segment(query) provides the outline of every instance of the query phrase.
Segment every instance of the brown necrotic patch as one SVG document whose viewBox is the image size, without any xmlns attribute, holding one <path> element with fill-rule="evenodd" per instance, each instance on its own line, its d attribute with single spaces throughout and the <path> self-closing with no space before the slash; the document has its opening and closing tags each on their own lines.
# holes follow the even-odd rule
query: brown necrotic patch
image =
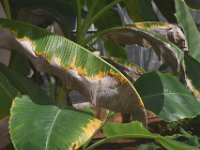
<svg viewBox="0 0 200 150">
<path fill-rule="evenodd" d="M 87 99 L 97 107 L 103 107 L 116 112 L 132 113 L 136 116 L 140 116 L 141 122 L 145 118 L 146 115 L 144 110 L 142 101 L 137 93 L 126 78 L 116 70 L 111 68 L 107 71 L 103 71 L 99 70 L 99 72 L 89 76 L 86 69 L 76 64 L 76 58 L 74 58 L 71 64 L 66 66 L 61 63 L 63 63 L 61 59 L 55 55 L 48 59 L 46 50 L 42 52 L 37 50 L 31 39 L 23 38 L 17 39 L 12 33 L 8 31 L 4 32 L 1 29 L 0 36 L 0 46 L 6 46 L 10 49 L 16 49 L 26 56 L 32 63 L 38 71 L 40 71 L 52 74 L 60 78 L 64 85 L 70 89 L 73 89 L 79 92 Z"/>
</svg>

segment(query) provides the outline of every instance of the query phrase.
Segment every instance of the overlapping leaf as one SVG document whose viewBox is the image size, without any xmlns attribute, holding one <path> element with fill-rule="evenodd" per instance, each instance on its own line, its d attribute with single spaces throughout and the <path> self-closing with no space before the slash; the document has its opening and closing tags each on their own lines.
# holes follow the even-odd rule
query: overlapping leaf
<svg viewBox="0 0 200 150">
<path fill-rule="evenodd" d="M 0 65 L 0 71 L 7 79 L 12 86 L 21 94 L 26 94 L 30 96 L 32 98 L 38 100 L 34 102 L 37 102 L 41 104 L 48 104 L 52 103 L 53 105 L 53 102 L 40 87 L 31 80 L 17 73 L 12 71 L 5 66 L 1 64 Z"/>
<path fill-rule="evenodd" d="M 115 28 L 109 30 L 104 36 L 104 38 L 111 40 L 118 43 L 127 44 L 137 44 L 144 47 L 152 47 L 155 51 L 159 58 L 163 60 L 166 63 L 171 66 L 171 68 L 175 71 L 180 70 L 181 62 L 182 64 L 184 54 L 182 50 L 180 50 L 182 49 L 187 51 L 187 43 L 183 34 L 179 28 L 173 25 L 172 25 L 165 23 L 157 23 L 153 22 L 155 23 L 138 23 L 131 25 L 123 27 Z M 177 36 L 173 36 L 172 33 L 175 35 Z M 178 47 L 182 48 L 180 49 Z"/>
<path fill-rule="evenodd" d="M 13 103 L 11 109 L 11 115 L 10 120 L 9 129 L 11 136 L 12 141 L 16 149 L 25 150 L 29 149 L 32 150 L 38 149 L 49 150 L 61 149 L 64 150 L 72 150 L 77 149 L 89 139 L 95 131 L 100 125 L 101 121 L 97 119 L 89 113 L 84 112 L 68 108 L 60 108 L 56 106 L 50 105 L 40 105 L 36 103 L 27 96 L 16 97 Z"/>
<path fill-rule="evenodd" d="M 200 45 L 200 35 L 196 26 L 190 13 L 190 11 L 188 7 L 185 3 L 184 0 L 175 0 L 175 5 L 176 11 L 175 15 L 177 19 L 178 24 L 181 26 L 185 33 L 187 41 L 188 41 L 189 54 L 195 58 L 196 60 L 200 62 L 200 49 L 199 51 Z"/>
<path fill-rule="evenodd" d="M 133 21 L 133 22 L 150 21 L 156 21 L 156 15 L 151 4 L 151 0 L 124 0 L 123 2 L 128 12 L 130 17 Z"/>
<path fill-rule="evenodd" d="M 112 57 L 111 59 L 107 58 L 104 58 L 104 60 L 105 60 L 109 63 L 115 67 L 123 74 L 124 74 L 125 77 L 129 79 L 130 82 L 131 80 L 131 83 L 134 83 L 145 71 L 140 67 L 139 66 L 128 61 L 123 59 Z"/>
<path fill-rule="evenodd" d="M 127 59 L 127 55 L 125 50 L 124 47 L 121 46 L 121 45 L 114 43 L 110 41 L 104 41 L 104 47 L 106 51 L 109 55 L 111 57 L 115 57 L 125 59 Z"/>
<path fill-rule="evenodd" d="M 199 77 L 198 75 L 200 74 L 198 70 L 199 70 L 200 66 L 199 62 L 200 62 L 200 39 L 200 35 L 196 26 L 190 13 L 189 7 L 186 4 L 183 0 L 176 0 L 175 3 L 176 9 L 176 13 L 175 15 L 177 19 L 178 23 L 183 29 L 186 35 L 186 36 L 188 43 L 189 51 L 189 55 L 185 54 L 184 58 L 185 62 L 184 67 L 185 65 L 186 81 L 186 82 L 189 88 L 193 91 L 194 95 L 198 97 L 199 99 L 199 87 L 200 89 Z"/>
<path fill-rule="evenodd" d="M 27 75 L 30 73 L 30 67 L 27 59 L 23 57 L 23 55 L 15 51 L 14 50 L 11 54 L 11 58 L 10 61 L 9 66 L 13 71 L 17 72 L 26 76 Z M 21 67 L 21 65 L 22 64 L 25 66 Z"/>
<path fill-rule="evenodd" d="M 34 65 L 39 71 L 47 72 L 53 74 L 61 79 L 66 86 L 71 89 L 77 90 L 95 105 L 101 107 L 107 108 L 116 111 L 120 112 L 133 113 L 138 116 L 141 116 L 142 121 L 145 117 L 145 114 L 143 108 L 143 104 L 137 92 L 131 84 L 120 72 L 97 56 L 91 53 L 82 47 L 66 39 L 30 25 L 25 24 L 13 21 L 2 19 L 0 21 L 1 30 L 0 35 L 0 45 L 6 47 L 7 49 L 11 49 L 15 48 L 24 54 Z"/>
<path fill-rule="evenodd" d="M 0 105 L 1 103 L 0 108 L 0 119 L 1 119 L 9 114 L 11 104 L 13 99 L 17 96 L 18 92 L 9 82 L 5 75 L 0 72 Z"/>
<path fill-rule="evenodd" d="M 22 101 L 26 104 L 22 110 L 20 104 L 22 103 L 18 104 L 18 100 L 15 99 L 14 106 L 18 107 L 19 105 L 18 113 L 11 114 L 11 126 L 14 125 L 10 129 L 10 133 L 13 138 L 12 141 L 14 144 L 16 149 L 27 149 L 27 145 L 31 144 L 33 149 L 39 147 L 39 149 L 45 149 L 41 143 L 47 143 L 47 137 L 39 140 L 41 142 L 38 142 L 38 137 L 33 138 L 36 133 L 39 137 L 41 134 L 47 136 L 47 131 L 52 127 L 50 123 L 49 124 L 45 117 L 49 117 L 50 121 L 54 116 L 55 112 L 60 110 L 57 106 L 52 105 L 53 103 L 50 98 L 46 96 L 45 92 L 41 90 L 38 86 L 28 79 L 18 74 L 13 72 L 3 65 L 0 65 L 0 83 L 2 89 L 0 91 L 1 102 L 0 113 L 0 117 L 6 116 L 10 111 L 11 104 L 13 100 L 17 95 L 17 93 L 25 94 L 30 95 L 28 96 L 32 98 L 24 97 Z M 99 126 L 101 122 L 99 121 L 89 114 L 82 112 L 70 108 L 68 109 L 63 109 L 64 113 L 61 113 L 61 117 L 66 118 L 59 120 L 63 123 L 57 123 L 61 126 L 58 127 L 60 130 L 53 135 L 49 134 L 53 139 L 56 138 L 57 140 L 57 136 L 61 137 L 62 135 L 60 131 L 69 131 L 65 134 L 69 135 L 78 132 L 77 136 L 67 140 L 65 144 L 65 147 L 61 144 L 62 149 L 72 149 L 72 145 L 75 148 L 80 147 L 93 133 Z M 50 141 L 49 140 L 48 149 L 54 149 L 56 145 L 54 142 Z M 78 131 L 75 125 L 70 126 L 69 120 L 72 120 L 77 126 L 82 125 Z M 16 126 L 21 126 L 21 122 L 23 125 L 23 127 L 16 131 Z M 76 121 L 72 119 L 77 117 L 81 117 L 77 119 L 79 123 L 78 125 Z M 26 134 L 28 136 L 32 137 L 32 138 L 22 137 Z M 41 120 L 42 116 L 44 125 L 41 125 Z M 30 129 L 30 124 L 34 124 L 32 129 Z M 44 112 L 44 116 L 40 115 L 40 113 L 43 114 Z M 32 133 L 33 129 L 35 134 Z M 69 138 L 66 135 L 65 138 Z M 47 111 L 44 110 L 47 108 Z M 26 121 L 23 119 L 26 118 Z M 22 123 L 26 122 L 26 124 Z M 56 140 L 52 140 L 56 142 Z M 66 143 L 68 144 L 66 147 Z M 19 139 L 18 134 L 20 137 Z M 65 126 L 62 125 L 65 124 Z"/>
<path fill-rule="evenodd" d="M 161 118 L 166 121 L 176 121 L 185 118 L 192 118 L 196 116 L 200 113 L 200 102 L 195 99 L 195 98 L 190 91 L 176 79 L 171 75 L 167 74 L 163 74 L 159 72 L 151 72 L 153 73 L 148 73 L 143 75 L 136 81 L 135 86 L 142 98 L 146 108 L 151 111 L 153 112 Z"/>
<path fill-rule="evenodd" d="M 94 23 L 95 27 L 99 30 L 101 30 L 112 27 L 116 26 L 121 25 L 121 21 L 120 17 L 118 13 L 115 9 L 111 8 L 104 13 L 99 16 L 95 21 L 96 22 L 92 22 L 90 23 Z M 106 7 L 108 5 L 112 2 L 114 1 L 110 0 L 103 0 L 99 1 L 89 0 L 85 0 L 86 2 L 86 6 L 88 7 L 89 11 L 90 12 L 92 8 L 93 10 L 91 13 L 91 17 L 89 17 L 90 19 L 94 17 L 94 16 L 99 13 L 98 12 L 102 10 L 102 8 Z M 91 20 L 86 20 L 89 21 Z M 96 7 L 93 7 L 94 6 Z"/>
<path fill-rule="evenodd" d="M 199 100 L 200 98 L 200 82 L 199 78 L 200 74 L 200 63 L 191 56 L 187 54 L 186 53 L 184 57 L 185 71 L 185 78 L 187 85 L 189 88 L 194 94 Z"/>
<path fill-rule="evenodd" d="M 133 121 L 133 122 L 125 124 L 110 124 L 106 126 L 103 130 L 103 131 L 106 136 L 106 138 L 97 142 L 95 146 L 92 146 L 87 149 L 87 150 L 91 150 L 95 148 L 95 147 L 105 143 L 105 142 L 117 139 L 126 138 L 143 138 L 152 139 L 159 143 L 165 148 L 169 150 L 187 150 L 189 149 L 194 150 L 198 150 L 198 148 L 176 141 L 169 137 L 162 136 L 154 133 L 149 132 L 147 129 L 142 126 L 142 124 L 136 121 Z"/>
<path fill-rule="evenodd" d="M 90 23 L 90 26 L 93 22 L 94 24 L 98 31 L 116 26 L 118 26 L 122 24 L 122 22 L 120 18 L 120 16 L 116 9 L 111 8 L 106 11 L 105 11 L 99 15 L 97 14 L 99 13 L 103 10 L 101 9 L 106 7 L 116 1 L 100 0 L 102 1 L 86 0 L 86 5 L 88 8 L 88 12 L 85 19 L 84 20 L 84 25 Z M 104 43 L 104 47 L 105 49 L 111 57 L 115 57 L 126 58 L 127 56 L 125 49 L 123 47 L 116 43 L 114 43 L 110 41 L 105 41 Z M 92 23 L 91 21 L 93 19 L 96 18 Z M 119 1 L 120 3 L 120 0 Z M 96 17 L 97 16 L 99 17 Z"/>
</svg>

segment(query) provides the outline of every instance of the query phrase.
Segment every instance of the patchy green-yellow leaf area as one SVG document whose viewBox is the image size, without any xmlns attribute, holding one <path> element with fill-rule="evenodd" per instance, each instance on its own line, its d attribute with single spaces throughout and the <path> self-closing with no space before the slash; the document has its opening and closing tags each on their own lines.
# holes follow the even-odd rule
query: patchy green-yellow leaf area
<svg viewBox="0 0 200 150">
<path fill-rule="evenodd" d="M 79 141 L 74 143 L 73 142 L 71 146 L 73 150 L 74 149 L 78 149 L 85 141 L 86 138 L 87 140 L 89 136 L 90 138 L 100 126 L 102 122 L 101 121 L 97 119 L 92 119 L 94 120 L 90 120 L 87 124 L 86 127 L 82 127 L 82 129 L 85 134 L 86 135 L 88 135 L 84 138 L 80 137 L 84 140 L 82 141 Z"/>
<path fill-rule="evenodd" d="M 23 95 L 24 96 L 16 97 L 11 108 L 11 115 L 10 120 L 9 129 L 11 136 L 12 141 L 16 149 L 25 150 L 29 149 L 32 150 L 39 149 L 48 150 L 52 150 L 59 149 L 64 150 L 77 149 L 85 143 L 94 133 L 98 129 L 101 124 L 101 121 L 97 119 L 91 114 L 83 111 L 77 110 L 70 108 L 64 108 L 62 109 L 56 106 L 50 105 L 41 105 L 37 104 L 31 99 L 27 96 Z"/>
<path fill-rule="evenodd" d="M 150 29 L 156 27 L 168 27 L 171 25 L 165 22 L 144 22 L 146 23 L 142 22 L 140 23 L 136 23 L 128 25 L 126 26 L 129 27 L 136 27 L 144 29 Z"/>
<path fill-rule="evenodd" d="M 79 63 L 79 61 L 81 58 L 80 56 L 74 55 L 74 56 L 70 58 L 68 57 L 69 60 L 71 60 L 70 62 L 65 60 L 67 59 L 60 53 L 59 52 L 59 50 L 53 50 L 51 49 L 53 48 L 45 47 L 47 49 L 39 50 L 38 51 L 38 47 L 37 42 L 36 42 L 28 37 L 26 36 L 25 36 L 21 38 L 16 39 L 21 42 L 26 42 L 26 46 L 30 49 L 32 49 L 35 55 L 41 57 L 39 56 L 45 57 L 49 64 L 53 63 L 59 67 L 61 67 L 65 70 L 75 70 L 77 71 L 79 75 L 85 76 L 86 78 L 91 79 L 97 80 L 103 78 L 107 76 L 111 76 L 116 78 L 121 84 L 125 84 L 127 83 L 127 79 L 125 78 L 118 72 L 107 64 L 106 69 L 103 68 L 95 72 L 90 72 L 91 68 L 90 70 L 87 69 L 87 65 L 86 67 Z M 17 31 L 12 31 L 17 37 L 18 37 Z M 80 50 L 75 48 L 74 51 L 78 51 Z M 55 54 L 51 54 L 52 50 Z M 86 60 L 87 60 L 89 61 L 90 60 L 86 58 Z M 100 61 L 96 64 L 98 65 Z M 61 47 L 60 47 L 61 49 L 63 48 Z M 92 56 L 96 57 L 93 55 L 92 55 Z M 86 61 L 85 63 L 87 64 Z M 57 51 L 58 53 L 56 53 Z M 94 65 L 93 63 L 92 65 Z M 110 69 L 107 69 L 108 68 Z"/>
<path fill-rule="evenodd" d="M 0 44 L 9 49 L 15 49 L 19 51 L 25 55 L 32 63 L 38 71 L 49 73 L 58 77 L 62 81 L 64 85 L 70 89 L 76 90 L 79 92 L 95 106 L 102 107 L 106 108 L 113 111 L 128 113 L 134 113 L 138 115 L 139 111 L 145 118 L 145 114 L 143 109 L 144 107 L 143 103 L 139 95 L 134 87 L 131 83 L 121 72 L 101 58 L 97 56 L 88 50 L 73 42 L 61 36 L 56 35 L 40 28 L 30 25 L 21 22 L 3 19 L 0 19 L 0 34 L 2 37 L 0 37 L 0 41 L 3 40 Z M 7 38 L 2 38 L 4 36 Z"/>
</svg>

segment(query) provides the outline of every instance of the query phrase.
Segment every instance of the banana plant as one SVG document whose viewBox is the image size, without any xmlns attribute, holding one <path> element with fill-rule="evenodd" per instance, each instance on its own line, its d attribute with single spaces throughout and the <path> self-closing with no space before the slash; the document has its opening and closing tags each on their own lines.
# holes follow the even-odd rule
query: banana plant
<svg viewBox="0 0 200 150">
<path fill-rule="evenodd" d="M 181 0 L 175 0 L 174 4 L 175 8 L 177 21 L 185 33 L 185 36 L 180 27 L 173 24 L 158 22 L 150 1 L 145 2 L 143 1 L 135 0 L 136 5 L 129 0 L 100 1 L 80 0 L 66 2 L 62 0 L 56 1 L 52 0 L 47 4 L 46 0 L 34 1 L 31 5 L 23 0 L 18 1 L 11 1 L 13 7 L 22 8 L 16 17 L 11 20 L 5 19 L 0 19 L 0 46 L 12 52 L 11 63 L 9 67 L 0 64 L 0 119 L 3 120 L 9 116 L 9 131 L 11 140 L 15 149 L 23 150 L 30 149 L 63 149 L 86 149 L 91 150 L 104 143 L 115 139 L 124 138 L 143 138 L 152 139 L 159 143 L 166 149 L 197 149 L 195 147 L 177 142 L 173 136 L 164 137 L 158 134 L 151 133 L 144 127 L 148 124 L 147 119 L 146 110 L 151 111 L 162 119 L 167 122 L 177 121 L 186 118 L 192 118 L 198 115 L 200 111 L 200 102 L 197 100 L 198 96 L 193 94 L 198 88 L 198 71 L 199 65 L 196 48 L 198 47 L 198 33 L 189 13 L 189 9 L 186 3 Z M 143 47 L 153 48 L 159 59 L 171 67 L 171 72 L 167 73 L 155 72 L 150 73 L 146 72 L 140 67 L 125 60 L 127 56 L 124 45 L 137 44 Z M 32 70 L 33 74 L 39 73 L 39 76 L 43 78 L 40 73 L 41 71 L 46 76 L 48 81 L 50 94 L 41 89 L 37 84 L 28 78 L 26 73 L 20 68 L 21 64 L 16 64 L 16 70 L 13 66 L 19 58 L 15 53 L 20 53 L 22 58 L 22 62 L 29 63 L 27 68 Z M 90 104 L 90 108 L 76 109 L 68 102 L 65 102 L 71 90 L 79 91 Z M 133 119 L 138 121 L 126 124 L 111 124 L 107 126 L 107 122 L 115 114 L 111 111 L 117 112 L 131 114 Z M 126 8 L 133 21 L 152 21 L 150 22 L 140 22 L 129 25 L 121 26 L 120 17 L 116 10 L 119 7 Z M 110 58 L 93 53 L 94 45 L 99 41 L 103 41 L 105 49 L 110 56 Z M 93 111 L 97 107 L 109 109 L 110 112 L 105 120 L 100 120 L 96 118 Z M 46 28 L 49 21 L 53 22 L 57 22 L 61 29 L 62 35 L 58 35 L 41 28 Z M 97 132 L 102 128 L 106 137 L 92 145 L 88 146 L 90 142 Z M 4 1 L 4 5 L 8 16 L 16 9 L 9 8 L 10 4 Z M 71 32 L 70 29 L 74 27 L 74 20 L 73 15 L 76 15 L 76 30 Z M 87 32 L 93 24 L 98 31 Z M 181 21 L 183 12 L 187 16 L 187 20 Z M 193 38 L 189 35 L 191 30 L 197 38 Z M 140 12 L 141 8 L 147 9 L 148 11 Z M 192 92 L 185 87 L 185 81 Z M 187 27 L 191 22 L 192 28 Z M 159 1 L 154 2 L 159 6 Z M 17 19 L 21 21 L 13 20 Z"/>
</svg>

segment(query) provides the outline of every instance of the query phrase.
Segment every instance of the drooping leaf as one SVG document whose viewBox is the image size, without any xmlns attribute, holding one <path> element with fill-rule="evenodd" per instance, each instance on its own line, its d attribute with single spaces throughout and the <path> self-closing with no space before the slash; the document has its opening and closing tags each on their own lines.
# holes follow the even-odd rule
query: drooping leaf
<svg viewBox="0 0 200 150">
<path fill-rule="evenodd" d="M 135 86 L 142 98 L 146 108 L 151 111 L 153 112 L 164 120 L 169 122 L 172 121 L 176 121 L 185 118 L 191 118 L 197 116 L 200 112 L 200 102 L 196 100 L 194 96 L 188 90 L 185 86 L 180 83 L 177 79 L 171 75 L 167 74 L 163 74 L 159 72 L 151 72 L 153 73 L 148 73 L 143 75 L 136 81 Z"/>
<path fill-rule="evenodd" d="M 11 56 L 11 58 L 9 66 L 13 71 L 21 74 L 27 76 L 30 72 L 30 67 L 28 61 L 23 55 L 16 51 L 12 51 Z M 23 63 L 23 68 L 22 66 Z"/>
<path fill-rule="evenodd" d="M 10 120 L 9 129 L 11 136 L 12 141 L 16 149 L 25 150 L 29 149 L 32 150 L 38 149 L 47 150 L 56 150 L 54 149 L 70 150 L 77 149 L 89 139 L 95 131 L 100 125 L 101 121 L 97 119 L 89 113 L 84 112 L 69 108 L 60 108 L 56 106 L 50 105 L 40 105 L 33 102 L 29 97 L 24 95 L 25 96 L 18 97 L 14 99 L 11 109 L 11 115 Z"/>
<path fill-rule="evenodd" d="M 132 25 L 110 29 L 107 33 L 104 33 L 104 38 L 107 39 L 111 40 L 117 43 L 126 44 L 137 44 L 141 46 L 150 48 L 151 47 L 153 48 L 160 59 L 161 59 L 170 66 L 173 70 L 174 71 L 180 70 L 180 66 L 182 61 L 183 61 L 183 54 L 184 56 L 182 49 L 186 51 L 187 51 L 187 44 L 184 36 L 180 29 L 176 26 L 165 23 L 157 23 L 153 22 L 155 23 L 137 23 Z M 181 42 L 185 40 L 185 43 Z M 177 46 L 173 45 L 176 44 Z M 181 49 L 178 48 L 179 46 Z"/>
<path fill-rule="evenodd" d="M 104 47 L 106 51 L 109 55 L 111 57 L 115 57 L 125 59 L 127 59 L 127 55 L 125 50 L 124 47 L 123 47 L 118 44 L 114 43 L 110 41 L 104 41 Z"/>
<path fill-rule="evenodd" d="M 200 46 L 200 35 L 198 30 L 195 24 L 191 15 L 188 7 L 185 3 L 184 0 L 175 0 L 175 5 L 176 11 L 175 15 L 177 19 L 178 24 L 181 26 L 184 31 L 184 32 L 186 36 L 186 40 L 187 38 L 188 44 L 189 54 L 195 58 L 196 60 L 200 62 L 200 58 L 199 60 L 200 54 L 199 50 Z"/>
<path fill-rule="evenodd" d="M 19 94 L 17 90 L 11 85 L 5 75 L 0 72 L 0 119 L 1 119 L 9 114 L 10 111 L 10 107 L 12 103 L 12 100 Z"/>
<path fill-rule="evenodd" d="M 200 82 L 199 78 L 200 74 L 200 63 L 192 57 L 190 55 L 186 54 L 184 55 L 185 69 L 186 81 L 187 85 L 189 88 L 194 94 L 199 100 L 200 98 Z"/>
<path fill-rule="evenodd" d="M 114 57 L 110 58 L 117 63 L 118 63 L 126 67 L 132 69 L 130 68 L 134 69 L 132 68 L 137 69 L 138 74 L 142 74 L 146 71 L 142 70 L 144 69 L 142 68 L 136 64 L 129 61 L 125 59 L 118 58 Z"/>
<path fill-rule="evenodd" d="M 131 80 L 131 83 L 134 83 L 145 71 L 140 67 L 139 66 L 128 61 L 123 59 L 112 57 L 111 59 L 107 58 L 104 58 L 104 60 L 105 60 L 109 63 L 115 67 L 123 74 L 124 74 L 125 77 L 129 79 L 130 82 Z"/>
<path fill-rule="evenodd" d="M 53 103 L 53 102 L 39 86 L 34 83 L 34 82 L 27 78 L 17 73 L 12 71 L 2 64 L 0 64 L 0 73 L 2 73 L 7 79 L 13 87 L 18 90 L 20 94 L 24 94 L 28 95 L 33 99 L 38 100 L 34 102 L 36 102 L 42 104 L 48 104 Z"/>
<path fill-rule="evenodd" d="M 33 63 L 37 70 L 53 74 L 58 77 L 62 80 L 64 85 L 71 89 L 77 90 L 79 92 L 91 102 L 96 106 L 101 107 L 107 108 L 114 111 L 121 112 L 132 113 L 138 116 L 141 116 L 141 119 L 144 120 L 145 114 L 142 102 L 137 92 L 130 82 L 119 71 L 109 64 L 103 60 L 79 45 L 60 36 L 58 36 L 33 26 L 22 23 L 15 21 L 0 19 L 1 32 L 0 33 L 0 45 L 9 49 L 15 48 L 21 52 Z"/>
<path fill-rule="evenodd" d="M 124 0 L 123 2 L 128 12 L 130 17 L 134 22 L 149 21 L 156 21 L 157 19 L 156 20 L 156 15 L 153 9 L 151 2 L 151 0 Z"/>
<path fill-rule="evenodd" d="M 37 103 L 44 104 L 53 104 L 53 101 L 48 97 L 44 91 L 33 82 L 29 79 L 19 74 L 12 71 L 7 67 L 2 64 L 0 64 L 0 83 L 1 87 L 0 94 L 0 99 L 1 103 L 0 108 L 0 119 L 5 116 L 9 115 L 11 105 L 13 100 L 17 95 L 22 94 L 27 94 L 32 98 L 36 99 L 38 101 L 34 101 Z"/>
<path fill-rule="evenodd" d="M 86 150 L 90 150 L 108 141 L 115 140 L 113 139 L 131 138 L 143 138 L 152 139 L 159 143 L 165 148 L 169 150 L 190 150 L 188 149 L 194 150 L 198 150 L 198 148 L 182 143 L 174 140 L 169 137 L 162 136 L 154 133 L 149 132 L 146 128 L 144 128 L 140 122 L 134 121 L 133 122 L 124 124 L 110 124 L 104 127 L 103 131 L 106 136 L 106 138 L 101 140 L 98 142 L 97 142 L 95 146 L 91 146 Z"/>
</svg>

